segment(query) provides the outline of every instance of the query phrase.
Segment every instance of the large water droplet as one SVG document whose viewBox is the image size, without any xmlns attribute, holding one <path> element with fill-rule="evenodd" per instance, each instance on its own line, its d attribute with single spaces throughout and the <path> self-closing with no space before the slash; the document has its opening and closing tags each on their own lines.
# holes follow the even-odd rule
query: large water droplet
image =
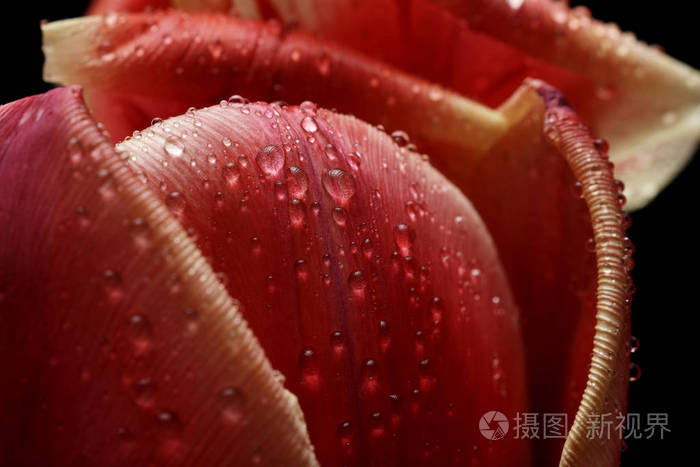
<svg viewBox="0 0 700 467">
<path fill-rule="evenodd" d="M 334 221 L 339 227 L 345 227 L 347 223 L 348 217 L 347 212 L 344 208 L 340 207 L 336 207 L 332 210 L 331 214 Z"/>
<path fill-rule="evenodd" d="M 335 168 L 328 171 L 323 177 L 322 182 L 327 193 L 339 204 L 344 205 L 352 198 L 356 191 L 356 186 L 354 178 L 343 170 L 338 168 Z"/>
<path fill-rule="evenodd" d="M 284 166 L 285 161 L 285 157 L 283 148 L 273 145 L 267 145 L 256 155 L 256 161 L 259 167 L 266 176 L 271 177 L 277 177 Z"/>
<path fill-rule="evenodd" d="M 301 125 L 304 130 L 309 133 L 314 133 L 318 131 L 318 127 L 313 117 L 309 116 L 307 116 L 302 119 Z"/>
<path fill-rule="evenodd" d="M 182 155 L 184 151 L 184 144 L 177 138 L 172 136 L 165 139 L 164 148 L 167 154 L 174 157 L 178 157 Z"/>
</svg>

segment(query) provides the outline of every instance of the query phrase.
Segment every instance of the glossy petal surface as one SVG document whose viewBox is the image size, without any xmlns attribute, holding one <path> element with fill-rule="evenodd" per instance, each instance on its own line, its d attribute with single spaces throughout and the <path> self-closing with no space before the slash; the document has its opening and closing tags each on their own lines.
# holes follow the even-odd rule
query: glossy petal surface
<svg viewBox="0 0 700 467">
<path fill-rule="evenodd" d="M 248 320 L 274 365 L 286 376 L 286 385 L 299 397 L 319 459 L 323 465 L 401 465 L 418 462 L 422 465 L 468 465 L 475 462 L 498 465 L 516 458 L 528 464 L 529 445 L 515 439 L 488 441 L 478 431 L 479 418 L 490 409 L 514 413 L 527 405 L 518 313 L 492 243 L 476 212 L 460 193 L 417 154 L 396 145 L 390 136 L 354 118 L 339 116 L 306 103 L 299 108 L 231 101 L 159 123 L 118 145 L 119 150 L 178 217 L 233 295 L 240 299 Z"/>
<path fill-rule="evenodd" d="M 600 297 L 596 297 L 597 276 L 602 266 L 597 263 L 594 233 L 599 221 L 591 219 L 591 206 L 581 197 L 586 171 L 602 170 L 607 175 L 595 191 L 608 190 L 617 195 L 601 141 L 594 157 L 599 162 L 576 174 L 563 147 L 551 144 L 543 103 L 527 87 L 517 92 L 495 112 L 458 96 L 365 58 L 296 33 L 282 35 L 278 26 L 216 17 L 173 15 L 122 16 L 124 34 L 104 28 L 98 21 L 57 23 L 52 30 L 47 29 L 48 75 L 55 79 L 83 82 L 115 97 L 130 90 L 132 105 L 168 112 L 171 107 L 183 106 L 186 99 L 217 100 L 235 93 L 270 99 L 299 101 L 308 95 L 324 105 L 350 111 L 396 131 L 404 124 L 420 147 L 428 151 L 436 165 L 445 171 L 472 199 L 492 232 L 524 316 L 523 323 L 532 412 L 567 413 L 572 421 L 585 387 Z M 79 28 L 108 35 L 121 57 L 117 65 L 103 59 L 81 39 L 64 39 Z M 537 449 L 550 463 L 559 456 L 563 441 L 549 440 Z M 125 123 L 105 109 L 99 113 L 111 127 Z M 129 52 L 140 46 L 152 53 L 149 58 L 137 59 Z M 72 43 L 77 47 L 70 54 L 52 52 L 51 48 Z M 578 133 L 573 144 L 594 144 L 589 133 Z M 159 29 L 137 35 L 133 31 L 142 31 L 149 21 L 156 21 Z M 565 102 L 554 90 L 547 95 L 552 102 Z M 615 203 L 615 221 L 622 226 L 622 214 Z M 397 140 L 406 142 L 406 133 L 397 132 Z M 200 88 L 191 87 L 190 82 L 208 83 Z M 616 345 L 624 345 L 623 330 Z M 171 47 L 160 46 L 169 36 Z M 623 323 L 626 317 L 615 307 Z"/>
<path fill-rule="evenodd" d="M 77 46 L 70 54 L 54 54 L 47 48 L 50 61 L 46 72 L 54 79 L 83 82 L 121 102 L 127 97 L 143 116 L 170 114 L 170 109 L 184 106 L 186 100 L 217 100 L 236 93 L 272 100 L 281 98 L 295 103 L 308 96 L 327 106 L 355 113 L 375 123 L 382 123 L 392 130 L 407 128 L 412 137 L 473 201 L 493 235 L 522 312 L 532 412 L 567 413 L 572 421 L 586 384 L 594 340 L 596 317 L 603 311 L 614 314 L 616 331 L 608 349 L 614 357 L 606 363 L 616 374 L 606 385 L 598 381 L 597 396 L 616 401 L 615 410 L 624 410 L 625 368 L 626 317 L 624 299 L 606 303 L 607 290 L 601 291 L 598 276 L 602 273 L 624 278 L 615 280 L 615 294 L 625 293 L 623 215 L 616 200 L 618 195 L 605 154 L 605 142 L 595 142 L 587 131 L 567 132 L 566 145 L 558 143 L 549 135 L 558 131 L 560 124 L 547 123 L 542 100 L 526 88 L 516 93 L 496 111 L 476 105 L 458 96 L 360 56 L 295 33 L 283 34 L 276 24 L 249 23 L 210 16 L 163 15 L 159 16 L 126 16 L 121 19 L 128 33 L 110 32 L 98 22 L 57 24 L 47 34 L 47 47 L 73 43 Z M 604 222 L 591 214 L 596 207 L 591 198 L 580 198 L 587 190 L 605 194 L 607 216 L 617 227 L 615 253 L 620 255 L 614 268 L 600 262 L 597 234 Z M 121 56 L 118 66 L 99 58 L 100 54 L 83 39 L 93 33 L 108 34 Z M 536 449 L 550 463 L 559 457 L 563 441 L 549 440 Z M 592 162 L 575 168 L 571 156 L 575 147 L 594 148 L 584 151 Z M 108 105 L 98 114 L 112 127 L 120 123 L 127 129 L 132 123 L 110 114 Z M 546 91 L 549 104 L 566 109 L 558 92 Z M 133 58 L 138 45 L 151 52 L 148 59 Z M 92 33 L 67 38 L 81 26 Z M 572 112 L 563 122 L 582 123 Z M 406 142 L 406 133 L 395 133 L 396 140 Z M 604 176 L 591 183 L 590 175 L 600 172 Z M 157 31 L 137 33 L 157 23 Z M 208 83 L 200 88 L 192 88 L 190 82 Z M 613 453 L 620 445 L 609 444 Z M 171 47 L 163 46 L 169 36 Z M 185 31 L 180 37 L 172 32 Z"/>
<path fill-rule="evenodd" d="M 543 79 L 561 89 L 594 132 L 610 142 L 612 159 L 617 165 L 617 175 L 627 184 L 628 209 L 642 207 L 679 172 L 693 154 L 700 136 L 700 73 L 640 42 L 631 33 L 621 33 L 618 27 L 593 20 L 586 8 L 570 9 L 565 3 L 548 0 L 507 1 L 503 0 L 462 1 L 458 0 L 270 0 L 258 3 L 268 6 L 266 14 L 317 32 L 321 36 L 349 46 L 492 106 L 500 105 L 527 77 Z M 202 9 L 211 10 L 212 5 L 199 2 Z"/>
<path fill-rule="evenodd" d="M 62 88 L 0 107 L 0 214 L 3 227 L 0 239 L 1 364 L 6 383 L 0 390 L 0 415 L 2 422 L 0 453 L 7 465 L 288 465 L 316 465 L 296 398 L 281 386 L 257 341 L 242 318 L 238 304 L 230 298 L 192 242 L 165 207 L 135 176 L 118 156 L 87 113 L 77 88 Z"/>
</svg>

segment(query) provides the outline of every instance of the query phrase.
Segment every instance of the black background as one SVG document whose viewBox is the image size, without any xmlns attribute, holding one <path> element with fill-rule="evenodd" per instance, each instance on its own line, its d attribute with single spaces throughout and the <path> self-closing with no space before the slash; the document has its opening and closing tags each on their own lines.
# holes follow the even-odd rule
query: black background
<svg viewBox="0 0 700 467">
<path fill-rule="evenodd" d="M 636 247 L 634 277 L 637 290 L 633 306 L 632 328 L 641 343 L 640 350 L 631 356 L 643 371 L 641 380 L 631 383 L 629 413 L 641 413 L 643 424 L 647 413 L 669 413 L 669 432 L 662 441 L 657 434 L 652 440 L 628 440 L 629 449 L 622 455 L 622 465 L 670 465 L 695 457 L 687 453 L 694 448 L 695 439 L 698 391 L 691 379 L 695 372 L 698 330 L 695 325 L 697 276 L 695 269 L 698 265 L 697 240 L 699 228 L 695 225 L 698 173 L 700 161 L 696 158 L 678 178 L 649 206 L 633 214 L 633 223 L 629 233 Z M 41 79 L 42 57 L 39 24 L 40 19 L 53 20 L 81 15 L 88 1 L 24 1 L 17 12 L 3 11 L 0 26 L 2 56 L 0 104 L 50 89 Z M 692 2 L 669 0 L 661 2 L 641 2 L 630 0 L 589 0 L 584 2 L 572 1 L 572 5 L 586 4 L 596 18 L 618 23 L 622 30 L 633 31 L 641 39 L 649 43 L 662 45 L 668 54 L 700 69 L 700 56 L 698 52 L 697 17 L 691 8 Z"/>
</svg>

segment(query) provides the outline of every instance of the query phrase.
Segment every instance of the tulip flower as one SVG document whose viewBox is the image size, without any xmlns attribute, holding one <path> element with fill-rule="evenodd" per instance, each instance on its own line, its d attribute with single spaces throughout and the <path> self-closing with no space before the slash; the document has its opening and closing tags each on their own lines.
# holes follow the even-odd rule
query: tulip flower
<svg viewBox="0 0 700 467">
<path fill-rule="evenodd" d="M 696 71 L 562 4 L 543 1 L 481 1 L 101 0 L 91 5 L 90 16 L 44 24 L 45 80 L 65 86 L 0 107 L 0 303 L 3 309 L 2 363 L 8 383 L 0 391 L 2 423 L 0 458 L 12 465 L 606 465 L 617 465 L 623 443 L 619 436 L 587 437 L 590 416 L 626 414 L 629 373 L 632 246 L 627 236 L 622 177 L 632 209 L 649 201 L 685 165 L 699 137 L 700 76 Z M 535 439 L 511 434 L 494 414 L 561 414 L 569 424 L 559 436 Z"/>
</svg>

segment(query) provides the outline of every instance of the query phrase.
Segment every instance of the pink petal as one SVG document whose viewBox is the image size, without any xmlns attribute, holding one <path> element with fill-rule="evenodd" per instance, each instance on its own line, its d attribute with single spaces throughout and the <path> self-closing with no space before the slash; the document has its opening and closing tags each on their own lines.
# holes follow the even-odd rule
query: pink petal
<svg viewBox="0 0 700 467">
<path fill-rule="evenodd" d="M 621 33 L 617 26 L 593 20 L 585 6 L 571 9 L 563 2 L 548 0 L 507 1 L 503 0 L 415 0 L 408 2 L 393 0 L 271 0 L 257 3 L 273 6 L 272 16 L 297 25 L 440 84 L 491 106 L 498 106 L 528 77 L 543 79 L 561 89 L 594 132 L 609 141 L 617 176 L 625 182 L 629 210 L 644 206 L 683 168 L 694 152 L 700 135 L 700 73 L 639 41 L 631 33 Z M 198 3 L 200 9 L 211 10 L 211 3 L 189 2 L 189 11 Z"/>
<path fill-rule="evenodd" d="M 86 111 L 78 88 L 62 88 L 0 107 L 0 221 L 3 225 L 0 241 L 0 304 L 2 308 L 1 363 L 5 383 L 0 390 L 0 455 L 6 465 L 261 465 L 317 465 L 296 398 L 282 387 L 258 343 L 242 317 L 238 305 L 227 294 L 196 247 L 165 207 L 137 178 L 114 151 Z"/>
<path fill-rule="evenodd" d="M 598 193 L 612 194 L 614 203 L 605 207 L 617 224 L 619 242 L 624 238 L 617 192 L 603 149 L 589 153 L 594 161 L 582 171 L 571 163 L 571 146 L 553 146 L 548 135 L 560 125 L 546 124 L 543 102 L 526 86 L 494 112 L 447 91 L 337 47 L 311 40 L 302 34 L 288 33 L 280 39 L 277 27 L 206 16 L 171 15 L 123 16 L 123 30 L 104 29 L 98 21 L 57 23 L 46 30 L 48 58 L 47 74 L 55 79 L 83 82 L 122 101 L 125 95 L 145 116 L 154 111 L 165 115 L 186 102 L 212 101 L 238 92 L 272 100 L 280 98 L 296 102 L 309 95 L 326 105 L 355 113 L 391 129 L 406 128 L 420 147 L 427 149 L 433 160 L 470 196 L 492 232 L 524 316 L 524 326 L 532 412 L 566 413 L 572 422 L 585 387 L 594 339 L 596 313 L 614 311 L 620 329 L 610 365 L 616 373 L 610 384 L 621 385 L 625 380 L 626 304 L 620 301 L 611 305 L 596 296 L 597 274 L 612 271 L 595 258 L 596 232 L 610 228 L 591 212 L 599 208 L 577 195 L 593 186 Z M 84 38 L 104 33 L 122 54 L 115 62 L 101 60 Z M 543 459 L 558 459 L 564 440 L 549 440 L 537 447 Z M 598 394 L 607 394 L 617 410 L 625 411 L 625 395 L 608 385 L 600 384 Z M 124 119 L 104 108 L 99 112 L 110 128 Z M 572 134 L 575 142 L 591 148 L 595 142 L 587 132 Z M 159 30 L 152 34 L 138 32 L 150 21 L 157 21 Z M 129 51 L 141 45 L 149 58 L 136 59 Z M 620 261 L 612 270 L 615 275 L 625 275 L 620 251 Z M 627 279 L 619 283 L 615 293 L 625 293 Z M 550 91 L 549 99 L 556 103 L 564 99 Z M 619 443 L 610 440 L 610 453 L 619 450 Z M 588 180 L 602 170 L 603 180 Z M 226 70 L 249 70 L 232 76 Z M 162 46 L 167 36 L 173 40 L 168 47 Z M 207 83 L 194 89 L 192 82 Z M 402 133 L 395 134 L 398 140 L 406 140 Z M 187 31 L 178 37 L 173 31 Z"/>
<path fill-rule="evenodd" d="M 518 313 L 492 243 L 476 212 L 461 194 L 417 154 L 395 145 L 390 136 L 351 117 L 338 116 L 306 102 L 301 108 L 262 104 L 244 104 L 241 99 L 160 122 L 117 146 L 123 156 L 178 217 L 226 285 L 231 295 L 240 298 L 248 320 L 274 365 L 286 378 L 286 385 L 298 396 L 309 424 L 310 435 L 322 465 L 403 465 L 419 461 L 427 465 L 503 464 L 515 459 L 528 464 L 529 442 L 512 439 L 489 441 L 478 431 L 480 417 L 492 409 L 512 415 L 526 408 L 526 390 Z"/>
</svg>

